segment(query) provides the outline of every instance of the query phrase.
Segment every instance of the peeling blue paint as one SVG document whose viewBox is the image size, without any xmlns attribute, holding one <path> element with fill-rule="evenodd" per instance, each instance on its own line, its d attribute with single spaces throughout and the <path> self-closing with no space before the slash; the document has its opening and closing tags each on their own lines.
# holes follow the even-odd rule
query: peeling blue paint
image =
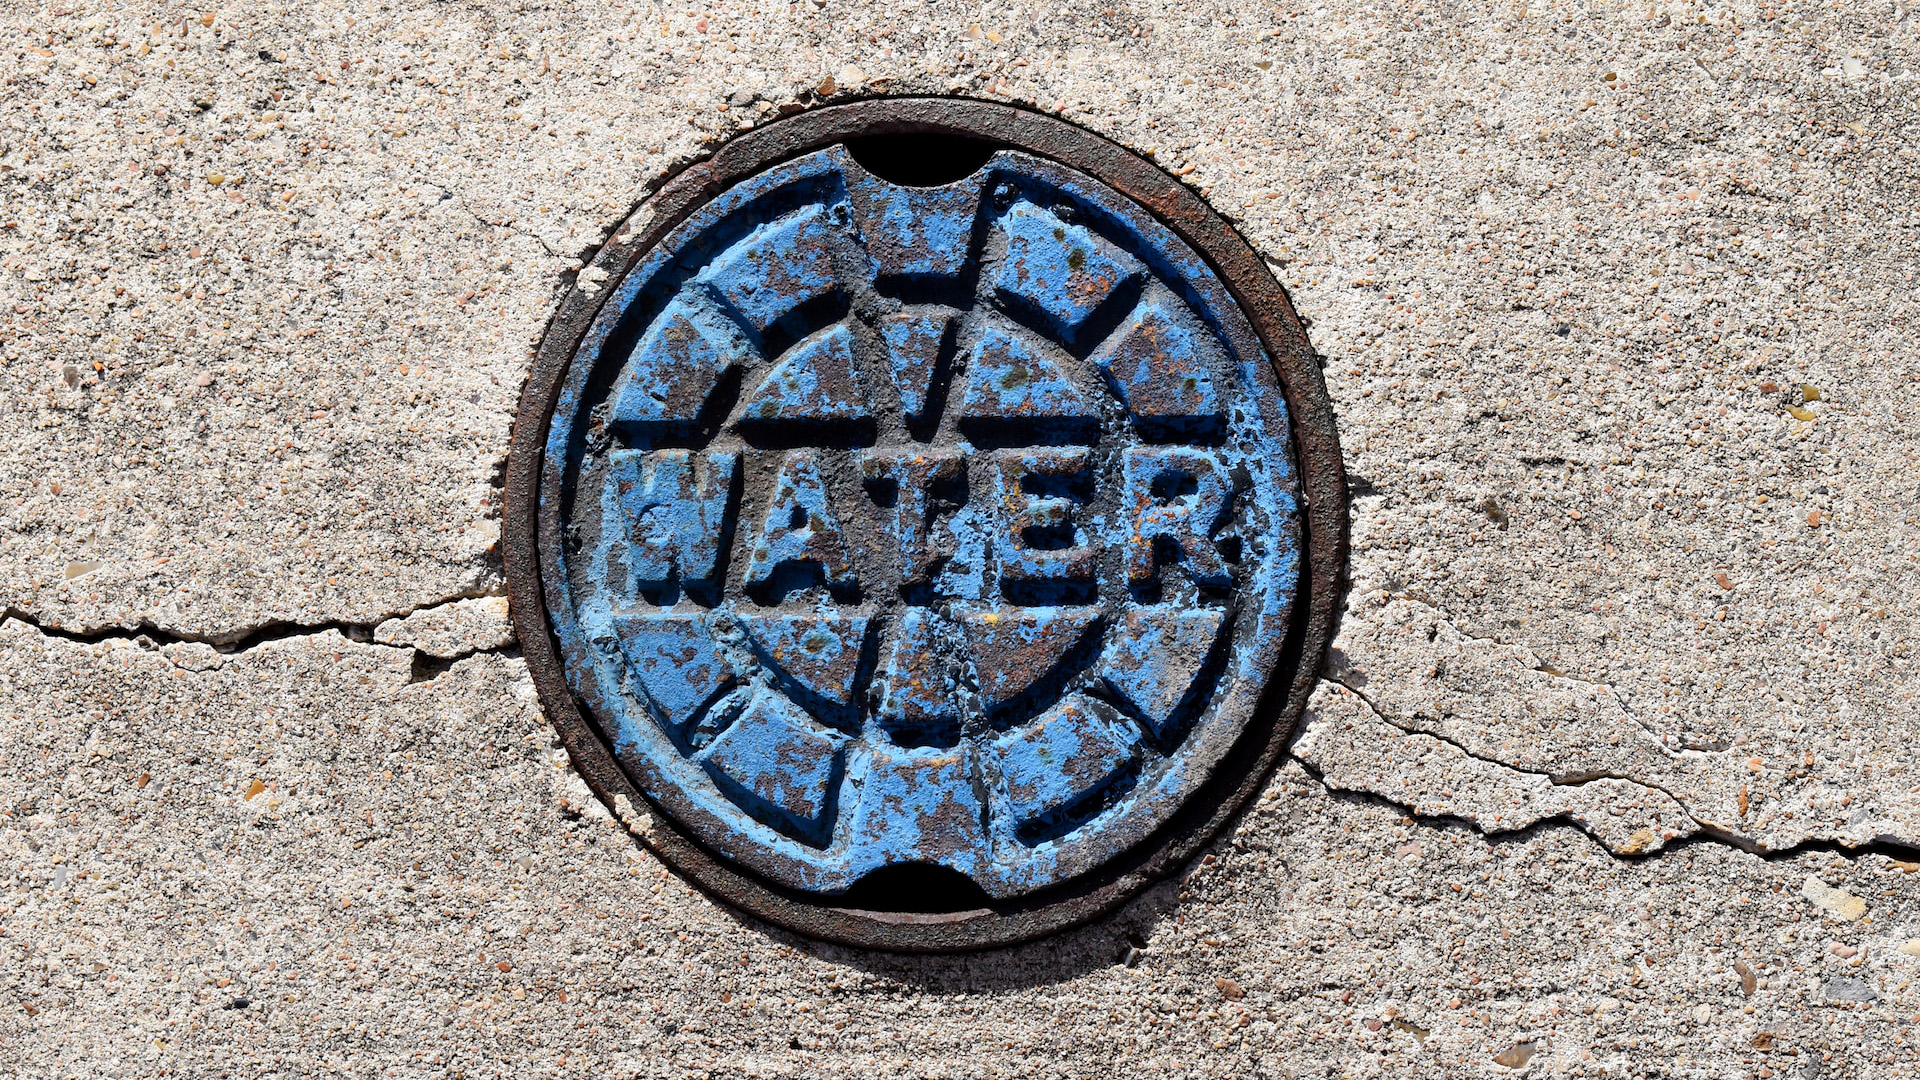
<svg viewBox="0 0 1920 1080">
<path fill-rule="evenodd" d="M 1279 657 L 1299 579 L 1298 488 L 1285 402 L 1251 327 L 1205 262 L 1146 212 L 1084 175 L 1020 153 L 998 153 L 975 175 L 941 188 L 901 188 L 872 177 L 837 147 L 792 161 L 719 194 L 621 278 L 574 360 L 550 429 L 542 497 L 565 525 L 549 606 L 571 683 L 593 711 L 634 783 L 714 850 L 774 882 L 831 896 L 885 865 L 932 862 L 967 874 L 993 897 L 1015 897 L 1088 872 L 1160 827 L 1230 753 Z"/>
<path fill-rule="evenodd" d="M 1084 226 L 1068 223 L 1056 213 L 1024 200 L 1015 203 L 998 222 L 1007 249 L 995 265 L 994 283 L 999 300 L 1028 306 L 1047 317 L 1057 335 L 1071 338 L 1082 322 L 1118 291 L 1135 280 L 1143 271 L 1141 263 Z"/>
</svg>

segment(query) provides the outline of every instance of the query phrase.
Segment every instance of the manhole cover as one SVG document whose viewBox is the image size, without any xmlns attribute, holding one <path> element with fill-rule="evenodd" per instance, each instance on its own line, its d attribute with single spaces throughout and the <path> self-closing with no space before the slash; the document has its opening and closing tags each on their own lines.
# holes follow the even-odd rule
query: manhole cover
<svg viewBox="0 0 1920 1080">
<path fill-rule="evenodd" d="M 651 199 L 586 273 L 545 344 L 516 432 L 507 529 L 515 612 L 545 702 L 582 771 L 604 797 L 651 806 L 650 844 L 702 884 L 756 913 L 810 934 L 895 948 L 964 948 L 1028 937 L 1101 912 L 1179 863 L 1258 785 L 1285 740 L 1323 650 L 1338 563 L 1343 489 L 1329 411 L 1311 353 L 1276 283 L 1220 218 L 1148 163 L 1060 121 L 982 103 L 901 99 L 822 110 L 742 136 Z"/>
</svg>

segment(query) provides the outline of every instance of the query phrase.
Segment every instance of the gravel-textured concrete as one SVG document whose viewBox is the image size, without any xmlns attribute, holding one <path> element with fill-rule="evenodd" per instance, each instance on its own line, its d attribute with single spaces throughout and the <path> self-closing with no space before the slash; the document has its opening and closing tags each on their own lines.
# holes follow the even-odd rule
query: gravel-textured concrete
<svg viewBox="0 0 1920 1080">
<path fill-rule="evenodd" d="M 0 1063 L 19 1075 L 815 1074 L 1862 1077 L 1911 1076 L 1920 1011 L 1920 719 L 1913 652 L 1920 581 L 1914 345 L 1920 19 L 1902 3 L 1567 2 L 949 6 L 807 1 L 779 8 L 618 5 L 14 6 L 0 68 L 0 602 Z M 583 255 L 667 172 L 740 124 L 871 92 L 957 92 L 1034 103 L 1155 155 L 1242 226 L 1312 321 L 1356 482 L 1354 587 L 1334 657 L 1289 766 L 1206 864 L 1099 926 L 1007 954 L 917 961 L 811 946 L 736 920 L 661 870 L 557 765 L 498 601 L 497 498 L 512 409 L 536 339 Z"/>
<path fill-rule="evenodd" d="M 1547 827 L 1495 844 L 1461 824 L 1417 823 L 1395 808 L 1332 795 L 1297 765 L 1287 767 L 1237 829 L 1182 880 L 1158 889 L 1115 919 L 1038 945 L 975 957 L 912 960 L 811 945 L 728 916 L 641 851 L 569 772 L 516 659 L 483 653 L 414 683 L 409 651 L 317 633 L 222 656 L 206 645 L 76 644 L 10 622 L 0 632 L 9 709 L 0 730 L 14 764 L 0 774 L 0 929 L 0 1062 L 13 1075 L 617 1075 L 1460 1076 L 1502 1071 L 1491 1059 L 1524 1041 L 1538 1047 L 1535 1075 L 1741 1075 L 1766 1067 L 1789 1076 L 1901 1076 L 1911 1070 L 1920 950 L 1919 866 L 1821 853 L 1769 862 L 1711 843 L 1624 863 L 1573 829 Z"/>
</svg>

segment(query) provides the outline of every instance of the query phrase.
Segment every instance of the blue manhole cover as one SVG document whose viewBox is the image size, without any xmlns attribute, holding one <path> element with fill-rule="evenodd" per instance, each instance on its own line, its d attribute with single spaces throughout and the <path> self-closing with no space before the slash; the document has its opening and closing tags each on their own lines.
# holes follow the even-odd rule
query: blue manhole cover
<svg viewBox="0 0 1920 1080">
<path fill-rule="evenodd" d="M 828 144 L 738 179 L 683 216 L 613 281 L 556 379 L 538 492 L 546 607 L 566 684 L 586 708 L 621 775 L 713 861 L 794 903 L 874 905 L 868 884 L 916 867 L 988 911 L 1059 893 L 1162 831 L 1244 741 L 1288 643 L 1304 569 L 1301 485 L 1286 397 L 1261 339 L 1208 261 L 1138 203 L 1084 172 L 1022 149 L 997 149 L 968 175 L 937 186 L 907 187 L 876 176 L 843 144 Z"/>
</svg>

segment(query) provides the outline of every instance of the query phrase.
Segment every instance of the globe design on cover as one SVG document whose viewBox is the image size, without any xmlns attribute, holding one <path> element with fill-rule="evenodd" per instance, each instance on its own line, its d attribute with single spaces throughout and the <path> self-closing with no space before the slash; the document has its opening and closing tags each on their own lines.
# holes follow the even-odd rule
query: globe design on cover
<svg viewBox="0 0 1920 1080">
<path fill-rule="evenodd" d="M 568 677 L 636 787 L 714 853 L 770 883 L 832 899 L 882 867 L 929 864 L 966 874 L 992 899 L 1019 898 L 1090 872 L 1166 825 L 1252 724 L 1285 640 L 1300 575 L 1299 487 L 1284 398 L 1257 337 L 1206 262 L 1142 208 L 1082 173 L 1022 152 L 1000 151 L 963 181 L 913 188 L 879 180 L 837 145 L 767 170 L 705 203 L 619 279 L 571 364 L 550 429 L 540 495 L 560 573 L 547 575 L 548 606 Z"/>
</svg>

